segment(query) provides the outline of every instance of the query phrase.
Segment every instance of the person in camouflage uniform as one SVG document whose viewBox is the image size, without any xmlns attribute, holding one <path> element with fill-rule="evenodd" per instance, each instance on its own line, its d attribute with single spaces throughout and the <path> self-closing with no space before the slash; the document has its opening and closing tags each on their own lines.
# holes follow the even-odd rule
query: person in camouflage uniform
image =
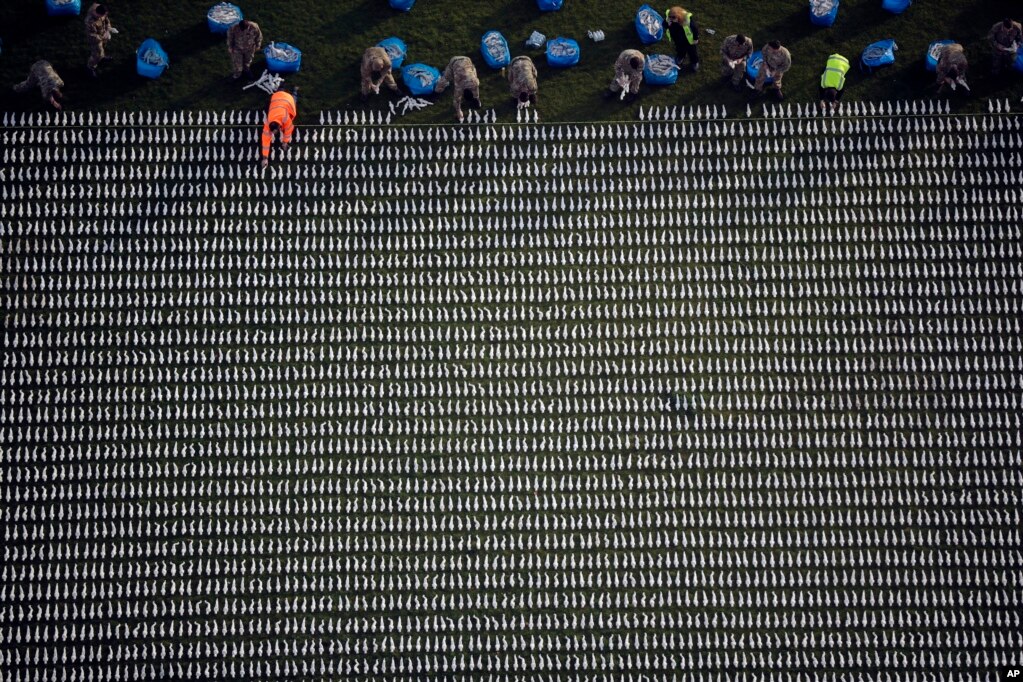
<svg viewBox="0 0 1023 682">
<path fill-rule="evenodd" d="M 524 54 L 513 59 L 508 68 L 508 78 L 512 95 L 520 104 L 531 103 L 535 105 L 538 88 L 537 81 L 537 70 L 531 58 Z"/>
<path fill-rule="evenodd" d="M 1016 58 L 1018 49 L 1023 43 L 1023 28 L 1020 23 L 1007 18 L 993 25 L 988 35 L 993 51 L 992 73 L 998 75 L 1004 68 L 1011 67 Z"/>
<path fill-rule="evenodd" d="M 722 78 L 730 81 L 732 87 L 736 89 L 740 88 L 745 74 L 746 63 L 753 50 L 753 40 L 741 34 L 736 34 L 725 38 L 721 48 L 722 62 Z"/>
<path fill-rule="evenodd" d="M 475 68 L 470 58 L 463 56 L 456 56 L 450 60 L 441 77 L 437 82 L 434 89 L 435 93 L 443 92 L 449 84 L 454 84 L 454 97 L 455 117 L 460 123 L 464 118 L 461 106 L 464 98 L 470 108 L 479 108 L 481 104 L 479 92 L 479 79 Z"/>
<path fill-rule="evenodd" d="M 65 84 L 47 60 L 40 60 L 31 65 L 27 79 L 15 85 L 13 89 L 18 93 L 23 93 L 35 87 L 39 87 L 43 99 L 59 111 L 62 107 L 60 100 L 63 96 L 61 89 Z"/>
<path fill-rule="evenodd" d="M 627 49 L 620 54 L 615 63 L 615 75 L 606 94 L 607 98 L 615 95 L 627 88 L 629 98 L 634 97 L 638 94 L 643 79 L 644 57 L 640 51 L 633 49 Z"/>
<path fill-rule="evenodd" d="M 260 49 L 262 42 L 262 34 L 259 26 L 254 22 L 243 19 L 228 29 L 227 36 L 227 46 L 231 59 L 234 79 L 239 79 L 243 72 L 249 77 L 253 77 L 250 68 L 256 51 Z"/>
<path fill-rule="evenodd" d="M 774 40 L 764 46 L 761 53 L 763 61 L 759 70 L 755 85 L 755 89 L 759 92 L 763 92 L 767 78 L 771 77 L 773 81 L 772 87 L 778 100 L 783 100 L 782 86 L 783 76 L 791 66 L 791 54 L 779 41 Z"/>
<path fill-rule="evenodd" d="M 940 53 L 936 69 L 938 90 L 939 95 L 945 88 L 955 84 L 964 85 L 968 68 L 968 62 L 962 45 L 958 43 L 953 43 L 945 46 Z"/>
<path fill-rule="evenodd" d="M 378 46 L 374 46 L 366 49 L 363 55 L 361 63 L 361 81 L 360 94 L 364 101 L 370 93 L 379 94 L 380 86 L 385 85 L 391 90 L 397 92 L 398 86 L 392 73 L 392 63 L 386 50 Z"/>
<path fill-rule="evenodd" d="M 100 63 L 106 59 L 105 50 L 105 45 L 111 38 L 112 29 L 107 9 L 103 4 L 95 3 L 89 9 L 85 19 L 85 34 L 90 53 L 87 63 L 87 70 L 92 77 L 98 77 L 96 69 Z"/>
</svg>

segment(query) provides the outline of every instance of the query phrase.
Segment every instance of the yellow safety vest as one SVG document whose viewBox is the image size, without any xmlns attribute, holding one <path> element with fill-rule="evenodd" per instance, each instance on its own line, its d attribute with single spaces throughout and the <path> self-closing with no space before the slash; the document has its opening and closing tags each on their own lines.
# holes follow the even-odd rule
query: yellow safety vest
<svg viewBox="0 0 1023 682">
<path fill-rule="evenodd" d="M 686 17 L 682 25 L 685 34 L 689 44 L 694 44 L 694 36 L 691 29 L 691 21 L 692 13 L 687 11 Z M 667 30 L 668 41 L 672 43 L 671 33 Z M 669 16 L 670 10 L 666 10 L 666 20 Z"/>
<path fill-rule="evenodd" d="M 838 90 L 843 90 L 845 83 L 845 76 L 850 68 L 850 62 L 843 56 L 837 53 L 829 56 L 825 70 L 821 78 L 821 88 L 825 89 L 834 88 Z"/>
</svg>

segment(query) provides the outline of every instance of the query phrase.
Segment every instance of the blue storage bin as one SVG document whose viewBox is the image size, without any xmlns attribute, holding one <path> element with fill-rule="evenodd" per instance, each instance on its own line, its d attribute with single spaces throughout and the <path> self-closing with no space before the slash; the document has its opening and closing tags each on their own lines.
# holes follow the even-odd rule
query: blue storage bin
<svg viewBox="0 0 1023 682">
<path fill-rule="evenodd" d="M 911 4 L 912 0 L 883 0 L 882 4 L 882 8 L 894 14 L 902 14 Z"/>
<path fill-rule="evenodd" d="M 281 42 L 273 42 L 264 49 L 264 54 L 267 64 L 268 70 L 274 73 L 294 73 L 299 71 L 301 67 L 302 52 L 297 48 L 289 44 Z M 297 55 L 296 59 L 290 61 L 277 57 L 271 56 L 271 46 L 281 50 L 286 50 L 291 51 Z"/>
<path fill-rule="evenodd" d="M 746 62 L 746 75 L 751 81 L 755 82 L 758 76 L 760 68 L 763 62 L 762 52 L 760 50 L 753 52 Z M 766 84 L 772 84 L 775 80 L 769 76 L 765 81 Z"/>
<path fill-rule="evenodd" d="M 403 40 L 397 37 L 392 36 L 381 41 L 376 45 L 382 48 L 387 52 L 392 64 L 392 68 L 400 69 L 407 55 L 407 47 Z"/>
<path fill-rule="evenodd" d="M 137 52 L 137 73 L 141 76 L 152 79 L 159 78 L 163 73 L 169 64 L 169 59 L 167 54 L 162 47 L 159 42 L 154 39 L 149 38 L 142 43 Z M 151 50 L 160 58 L 161 62 L 157 64 L 146 61 L 142 58 Z"/>
<path fill-rule="evenodd" d="M 823 14 L 816 14 L 813 0 L 810 0 L 810 19 L 812 24 L 824 27 L 829 27 L 833 25 L 837 17 L 840 1 L 834 0 L 831 9 Z"/>
<path fill-rule="evenodd" d="M 634 21 L 636 30 L 642 44 L 652 44 L 661 40 L 664 34 L 663 19 L 659 12 L 649 5 L 644 3 L 638 10 Z"/>
<path fill-rule="evenodd" d="M 542 11 L 553 11 L 560 10 L 563 5 L 563 0 L 537 0 L 538 8 Z"/>
<path fill-rule="evenodd" d="M 389 0 L 389 4 L 391 8 L 397 10 L 406 12 L 410 11 L 415 3 L 415 0 Z"/>
<path fill-rule="evenodd" d="M 431 66 L 419 63 L 406 65 L 402 70 L 402 78 L 403 82 L 413 96 L 421 96 L 433 94 L 435 86 L 441 75 L 439 70 Z"/>
<path fill-rule="evenodd" d="M 501 33 L 495 30 L 490 30 L 485 33 L 481 40 L 481 50 L 484 59 L 488 66 L 494 69 L 501 69 L 507 67 L 510 63 L 511 59 L 510 50 L 507 41 Z"/>
<path fill-rule="evenodd" d="M 1013 64 L 1014 69 L 1022 73 L 1023 73 L 1023 46 L 1021 46 L 1017 52 L 1016 58 Z"/>
<path fill-rule="evenodd" d="M 872 43 L 865 48 L 861 56 L 861 68 L 871 71 L 876 68 L 892 64 L 895 60 L 894 52 L 898 47 L 892 38 Z"/>
<path fill-rule="evenodd" d="M 927 70 L 935 73 L 940 54 L 944 46 L 955 43 L 955 41 L 947 39 L 932 42 L 928 47 L 925 65 Z"/>
<path fill-rule="evenodd" d="M 230 27 L 240 22 L 244 17 L 241 8 L 234 4 L 227 2 L 220 2 L 209 9 L 207 15 L 207 22 L 210 32 L 214 34 L 226 34 Z M 231 16 L 214 16 L 218 13 Z"/>
<path fill-rule="evenodd" d="M 579 62 L 580 56 L 580 50 L 578 42 L 572 39 L 560 37 L 554 39 L 548 40 L 546 47 L 546 57 L 549 66 L 557 68 L 565 68 L 573 66 Z"/>
<path fill-rule="evenodd" d="M 644 81 L 651 85 L 672 85 L 677 81 L 679 70 L 674 58 L 668 55 L 663 54 L 647 55 L 644 65 Z"/>
<path fill-rule="evenodd" d="M 76 16 L 80 14 L 81 10 L 81 0 L 70 0 L 70 2 L 63 2 L 59 3 L 54 0 L 46 0 L 46 7 L 48 16 Z"/>
</svg>

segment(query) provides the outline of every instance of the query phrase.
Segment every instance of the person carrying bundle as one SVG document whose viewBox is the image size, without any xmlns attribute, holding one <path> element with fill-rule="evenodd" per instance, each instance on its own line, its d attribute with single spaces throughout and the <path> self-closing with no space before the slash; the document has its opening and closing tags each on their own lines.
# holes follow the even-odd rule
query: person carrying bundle
<svg viewBox="0 0 1023 682">
<path fill-rule="evenodd" d="M 108 59 L 105 54 L 105 45 L 117 31 L 111 27 L 108 11 L 105 5 L 94 3 L 89 9 L 85 19 L 85 34 L 90 53 L 87 63 L 87 69 L 90 75 L 94 78 L 98 77 L 97 68 L 99 64 Z"/>
<path fill-rule="evenodd" d="M 381 84 L 385 85 L 392 91 L 397 92 L 399 88 L 392 74 L 392 63 L 390 57 L 385 49 L 377 45 L 366 49 L 362 58 L 360 72 L 361 77 L 360 94 L 363 101 L 367 99 L 370 93 L 379 94 Z"/>
<path fill-rule="evenodd" d="M 475 68 L 470 58 L 463 56 L 456 56 L 451 59 L 435 85 L 434 93 L 442 93 L 450 83 L 454 85 L 454 103 L 456 120 L 461 122 L 464 118 L 461 106 L 464 99 L 469 108 L 476 109 L 482 107 L 479 92 L 479 79 Z"/>
<path fill-rule="evenodd" d="M 753 51 L 753 40 L 741 34 L 736 34 L 725 38 L 721 48 L 722 62 L 722 79 L 729 80 L 733 89 L 740 89 L 745 75 L 746 63 Z"/>
<path fill-rule="evenodd" d="M 263 39 L 260 27 L 254 22 L 243 19 L 227 30 L 227 45 L 232 65 L 232 78 L 237 79 L 244 73 L 247 77 L 252 78 L 251 65 L 256 51 L 260 49 Z"/>
<path fill-rule="evenodd" d="M 536 105 L 538 88 L 537 81 L 537 71 L 531 57 L 524 55 L 513 58 L 508 68 L 508 77 L 511 93 L 521 107 L 531 104 Z"/>
<path fill-rule="evenodd" d="M 296 101 L 298 92 L 297 86 L 291 93 L 280 91 L 274 93 L 271 98 L 266 120 L 263 127 L 261 138 L 261 145 L 262 167 L 266 168 L 269 162 L 269 155 L 270 149 L 276 137 L 280 134 L 282 151 L 287 151 L 294 133 L 294 121 L 297 115 Z"/>
<path fill-rule="evenodd" d="M 643 54 L 639 51 L 634 49 L 627 49 L 620 54 L 615 63 L 615 76 L 604 96 L 608 98 L 623 92 L 622 98 L 631 101 L 637 95 L 644 77 L 643 71 L 645 62 Z"/>
<path fill-rule="evenodd" d="M 677 56 L 676 63 L 681 67 L 686 57 L 691 61 L 693 71 L 697 71 L 699 67 L 699 58 L 697 46 L 699 42 L 699 30 L 692 13 L 680 7 L 676 6 L 667 10 L 664 26 L 670 42 L 674 42 Z"/>
<path fill-rule="evenodd" d="M 772 87 L 778 100 L 783 100 L 782 85 L 783 76 L 791 66 L 791 54 L 778 40 L 772 40 L 762 48 L 762 61 L 755 84 L 755 89 L 759 92 L 763 92 L 767 78 L 773 78 Z"/>
<path fill-rule="evenodd" d="M 13 89 L 18 93 L 23 93 L 35 87 L 39 88 L 43 99 L 58 111 L 62 109 L 61 99 L 63 95 L 60 89 L 64 87 L 64 83 L 49 62 L 45 60 L 40 60 L 31 65 L 27 79 L 15 85 Z"/>
<path fill-rule="evenodd" d="M 821 78 L 820 87 L 820 104 L 823 111 L 829 107 L 833 113 L 843 93 L 847 74 L 850 68 L 850 60 L 836 53 L 829 56 L 826 66 Z"/>
<path fill-rule="evenodd" d="M 1011 67 L 1017 55 L 1019 48 L 1023 43 L 1023 28 L 1020 23 L 1006 18 L 992 26 L 988 36 L 992 46 L 993 51 L 992 74 L 997 75 L 1006 67 Z"/>
<path fill-rule="evenodd" d="M 947 86 L 954 90 L 959 86 L 964 87 L 968 92 L 970 89 L 966 82 L 966 76 L 968 68 L 968 62 L 962 45 L 958 43 L 953 43 L 944 46 L 940 54 L 936 67 L 937 77 L 938 94 L 942 93 Z"/>
</svg>

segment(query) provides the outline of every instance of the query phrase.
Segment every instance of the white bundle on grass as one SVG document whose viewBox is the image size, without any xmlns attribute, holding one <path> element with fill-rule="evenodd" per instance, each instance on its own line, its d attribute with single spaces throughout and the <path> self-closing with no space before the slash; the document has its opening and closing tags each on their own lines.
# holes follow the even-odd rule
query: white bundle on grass
<svg viewBox="0 0 1023 682">
<path fill-rule="evenodd" d="M 272 74 L 265 69 L 260 78 L 253 82 L 243 87 L 243 89 L 248 89 L 252 87 L 257 87 L 269 94 L 277 92 L 284 81 L 282 77 L 276 74 Z"/>
<path fill-rule="evenodd" d="M 546 36 L 542 34 L 537 31 L 533 31 L 530 36 L 526 41 L 526 45 L 535 48 L 539 48 L 543 46 L 546 42 Z"/>
<path fill-rule="evenodd" d="M 241 21 L 241 15 L 237 7 L 227 2 L 222 2 L 211 7 L 208 13 L 208 18 L 216 23 L 225 24 L 232 24 Z"/>
<path fill-rule="evenodd" d="M 406 69 L 405 73 L 418 80 L 422 86 L 428 86 L 434 79 L 433 73 L 429 70 L 421 66 L 413 65 Z"/>
<path fill-rule="evenodd" d="M 273 58 L 282 62 L 294 62 L 298 60 L 299 54 L 289 46 L 280 47 L 275 43 L 272 42 L 267 48 L 268 54 Z"/>
</svg>

